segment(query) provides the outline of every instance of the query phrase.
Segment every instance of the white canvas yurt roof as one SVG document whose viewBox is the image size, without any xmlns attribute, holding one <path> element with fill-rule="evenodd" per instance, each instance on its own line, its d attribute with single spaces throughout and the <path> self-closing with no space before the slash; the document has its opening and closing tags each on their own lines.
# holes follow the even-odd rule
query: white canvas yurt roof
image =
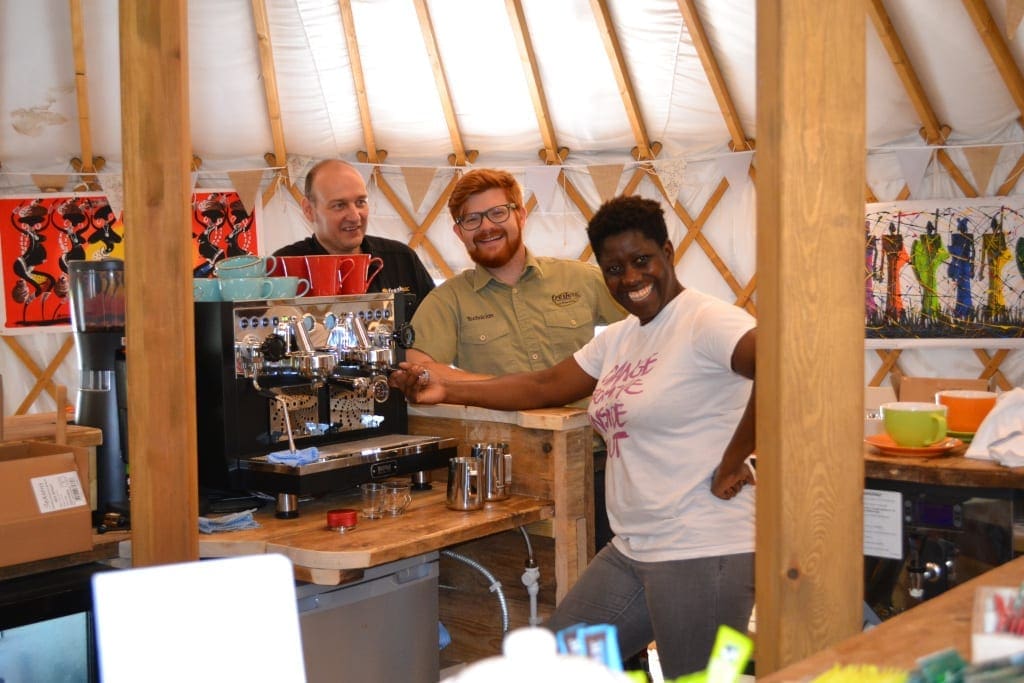
<svg viewBox="0 0 1024 683">
<path fill-rule="evenodd" d="M 682 281 L 756 311 L 754 198 L 756 190 L 755 66 L 755 0 L 193 0 L 189 3 L 188 44 L 191 134 L 197 188 L 252 186 L 262 253 L 309 234 L 296 201 L 305 169 L 316 159 L 337 157 L 365 164 L 372 200 L 371 232 L 411 243 L 438 280 L 470 265 L 443 206 L 459 169 L 497 166 L 514 171 L 531 199 L 527 243 L 536 253 L 588 259 L 583 226 L 601 201 L 619 192 L 637 192 L 665 203 L 674 244 L 685 247 L 677 266 Z M 867 202 L 1022 195 L 1017 177 L 1024 166 L 1024 38 L 1018 29 L 1024 2 L 1017 0 L 867 0 Z M 0 194 L 27 197 L 45 188 L 67 193 L 98 186 L 115 202 L 122 164 L 117 0 L 0 0 L 2 129 L 0 136 Z M 69 339 L 67 328 L 5 331 L 0 364 L 9 413 L 23 400 Z M 991 342 L 955 347 L 906 344 L 895 367 L 907 374 L 977 377 L 985 368 L 975 348 L 994 348 Z M 1016 351 L 1002 359 L 997 379 L 1005 387 L 1024 384 L 1024 364 Z M 886 383 L 885 354 L 870 346 L 865 352 L 865 383 Z M 73 355 L 67 354 L 52 377 L 72 391 L 79 385 Z M 52 409 L 52 398 L 44 391 L 26 410 Z M 807 230 L 840 230 L 840 226 L 807 226 Z M 803 149 L 797 154 L 827 154 L 827 150 Z"/>
</svg>

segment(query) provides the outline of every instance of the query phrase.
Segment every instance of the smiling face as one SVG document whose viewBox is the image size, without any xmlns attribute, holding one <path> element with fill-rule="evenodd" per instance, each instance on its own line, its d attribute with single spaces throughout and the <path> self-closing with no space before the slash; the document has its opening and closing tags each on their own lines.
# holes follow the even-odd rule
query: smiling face
<svg viewBox="0 0 1024 683">
<path fill-rule="evenodd" d="M 525 249 L 522 240 L 522 229 L 525 223 L 526 213 L 525 209 L 517 208 L 510 212 L 508 219 L 500 223 L 494 223 L 484 215 L 479 228 L 473 231 L 464 230 L 457 224 L 453 226 L 454 232 L 463 243 L 473 261 L 488 269 L 500 268 L 508 263 Z M 460 216 L 476 212 L 482 213 L 493 207 L 512 201 L 503 189 L 495 187 L 468 197 L 461 208 Z"/>
<path fill-rule="evenodd" d="M 676 278 L 673 262 L 673 248 L 670 240 L 660 244 L 644 235 L 640 230 L 626 230 L 604 238 L 597 260 L 604 276 L 606 285 L 615 300 L 644 324 L 653 319 L 683 288 Z"/>
<path fill-rule="evenodd" d="M 305 217 L 311 222 L 318 241 L 330 254 L 350 254 L 359 253 L 361 244 L 366 231 L 369 212 L 367 188 L 358 170 L 339 162 L 329 162 L 318 168 L 311 184 L 309 196 L 303 200 L 302 206 Z"/>
</svg>

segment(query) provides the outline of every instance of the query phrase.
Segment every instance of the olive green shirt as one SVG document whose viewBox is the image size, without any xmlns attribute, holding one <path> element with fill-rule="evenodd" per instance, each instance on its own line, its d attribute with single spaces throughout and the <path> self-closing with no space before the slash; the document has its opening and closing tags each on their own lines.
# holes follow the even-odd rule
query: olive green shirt
<svg viewBox="0 0 1024 683">
<path fill-rule="evenodd" d="M 623 319 L 627 314 L 612 298 L 597 266 L 579 261 L 533 256 L 527 251 L 526 269 L 514 287 L 502 283 L 480 266 L 467 270 L 439 285 L 424 298 L 411 321 L 416 335 L 414 348 L 428 355 L 436 361 L 475 373 L 496 375 L 545 369 L 567 358 L 593 338 L 595 327 Z"/>
</svg>

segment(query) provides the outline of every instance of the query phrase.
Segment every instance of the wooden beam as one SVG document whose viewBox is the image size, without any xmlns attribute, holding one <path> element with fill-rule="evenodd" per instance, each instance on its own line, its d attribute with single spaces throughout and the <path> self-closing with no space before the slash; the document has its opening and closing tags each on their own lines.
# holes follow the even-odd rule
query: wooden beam
<svg viewBox="0 0 1024 683">
<path fill-rule="evenodd" d="M 78 116 L 82 170 L 83 174 L 90 174 L 95 171 L 91 136 L 90 115 L 85 49 L 85 41 L 81 0 L 69 0 L 71 21 L 72 45 L 75 73 L 75 85 Z"/>
<path fill-rule="evenodd" d="M 750 148 L 749 142 L 740 122 L 739 117 L 711 45 L 705 31 L 694 0 L 678 0 L 678 4 L 689 33 L 730 134 L 732 150 L 745 150 Z"/>
<path fill-rule="evenodd" d="M 606 49 L 619 90 L 637 145 L 636 158 L 643 160 L 653 159 L 650 141 L 635 92 L 614 26 L 607 0 L 591 0 L 591 6 L 601 37 Z"/>
<path fill-rule="evenodd" d="M 260 64 L 260 74 L 264 90 L 265 101 L 273 142 L 275 164 L 283 167 L 282 173 L 288 182 L 287 157 L 280 103 L 269 23 L 265 0 L 251 0 Z"/>
<path fill-rule="evenodd" d="M 943 144 L 949 131 L 943 127 L 940 123 L 886 10 L 882 0 L 868 0 L 868 13 L 879 37 L 890 58 L 897 73 L 923 126 L 923 135 L 928 144 L 935 145 Z"/>
<path fill-rule="evenodd" d="M 380 163 L 366 90 L 365 79 L 361 63 L 361 57 L 356 34 L 354 19 L 351 8 L 350 0 L 338 0 L 343 26 L 346 44 L 350 62 L 350 69 L 353 79 L 365 145 L 369 163 L 375 164 Z"/>
<path fill-rule="evenodd" d="M 191 182 L 190 169 L 192 160 L 189 121 L 188 8 L 187 0 L 123 0 L 119 3 L 123 156 L 124 160 L 124 220 L 133 234 L 125 243 L 126 336 L 128 385 L 128 436 L 131 465 L 132 560 L 135 567 L 198 559 L 198 499 L 193 297 L 192 292 Z"/>
<path fill-rule="evenodd" d="M 465 166 L 467 162 L 467 153 L 459 127 L 446 75 L 440 54 L 435 32 L 425 0 L 414 0 L 414 4 L 424 40 L 424 44 L 430 61 L 440 102 L 448 128 L 454 152 L 453 166 Z"/>
<path fill-rule="evenodd" d="M 995 22 L 984 0 L 963 0 L 963 4 L 1002 78 L 1006 87 L 1020 114 L 1024 116 L 1024 78 L 1001 32 Z"/>
<path fill-rule="evenodd" d="M 522 6 L 521 0 L 505 0 L 506 8 L 510 18 L 510 23 L 516 43 L 534 110 L 546 154 L 545 163 L 549 165 L 560 163 L 559 149 L 544 90 L 536 58 Z"/>
<path fill-rule="evenodd" d="M 865 169 L 865 16 L 863 0 L 794 0 L 775 2 L 757 2 L 757 130 L 758 134 L 757 253 L 758 274 L 757 435 L 758 468 L 756 582 L 757 598 L 757 674 L 761 677 L 862 630 L 863 447 L 864 345 L 863 314 L 863 232 Z"/>
</svg>

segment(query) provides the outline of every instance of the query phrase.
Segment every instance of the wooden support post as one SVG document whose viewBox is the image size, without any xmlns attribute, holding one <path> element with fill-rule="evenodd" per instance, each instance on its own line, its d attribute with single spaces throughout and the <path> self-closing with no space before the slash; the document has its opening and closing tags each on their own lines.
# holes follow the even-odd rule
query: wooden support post
<svg viewBox="0 0 1024 683">
<path fill-rule="evenodd" d="M 757 674 L 765 675 L 859 631 L 862 623 L 863 367 L 863 224 L 865 172 L 865 6 L 862 0 L 791 0 L 757 4 L 758 284 L 757 443 L 758 471 L 756 589 L 757 593 Z"/>
<path fill-rule="evenodd" d="M 125 265 L 129 436 L 133 565 L 140 566 L 198 559 L 198 504 L 192 287 L 191 202 L 187 16 L 187 0 L 122 0 L 120 6 L 120 37 L 124 195 L 124 220 L 127 232 Z"/>
</svg>

